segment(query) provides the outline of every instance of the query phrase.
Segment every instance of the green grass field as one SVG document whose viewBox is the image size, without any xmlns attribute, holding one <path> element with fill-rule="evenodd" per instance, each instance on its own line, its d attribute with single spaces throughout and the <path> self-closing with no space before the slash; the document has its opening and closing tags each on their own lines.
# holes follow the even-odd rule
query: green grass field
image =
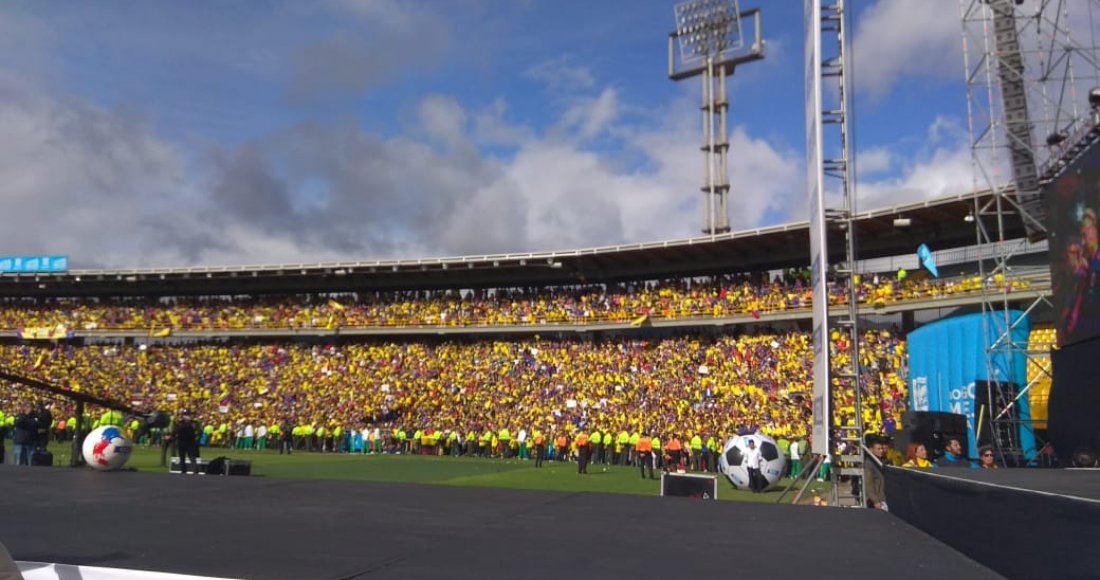
<svg viewBox="0 0 1100 580">
<path fill-rule="evenodd" d="M 533 461 L 400 455 L 369 455 L 296 452 L 292 455 L 280 455 L 274 451 L 245 451 L 205 447 L 201 452 L 204 458 L 213 458 L 224 455 L 236 459 L 251 460 L 253 477 L 346 480 L 373 482 L 401 482 L 460 486 L 578 492 L 622 493 L 644 495 L 660 495 L 659 480 L 642 479 L 637 468 L 590 466 L 588 475 L 578 475 L 574 463 L 544 462 L 543 467 L 536 470 Z M 777 489 L 760 495 L 737 490 L 723 477 L 719 477 L 718 494 L 720 500 L 774 502 L 780 493 Z M 133 455 L 127 466 L 142 472 L 167 473 L 167 469 L 159 467 L 160 451 L 156 448 L 135 447 Z M 51 444 L 56 465 L 69 465 L 70 449 L 67 444 Z M 829 489 L 828 483 L 814 482 L 809 490 L 826 496 Z M 784 489 L 789 480 L 783 479 L 779 488 Z M 789 494 L 784 501 L 793 500 L 793 494 Z"/>
</svg>

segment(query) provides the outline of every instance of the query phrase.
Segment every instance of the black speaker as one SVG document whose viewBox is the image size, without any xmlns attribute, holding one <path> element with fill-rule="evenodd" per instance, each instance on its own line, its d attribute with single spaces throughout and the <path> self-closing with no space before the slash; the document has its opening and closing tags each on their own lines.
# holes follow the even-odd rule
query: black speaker
<svg viewBox="0 0 1100 580">
<path fill-rule="evenodd" d="M 251 472 L 251 462 L 242 460 L 233 460 L 227 457 L 222 456 L 211 460 L 206 467 L 206 475 L 220 475 L 249 476 Z"/>
<path fill-rule="evenodd" d="M 203 474 L 207 473 L 208 462 L 202 458 L 197 458 L 193 461 L 188 461 L 188 470 L 190 473 Z M 179 457 L 170 457 L 169 472 L 177 474 L 182 473 L 182 464 Z"/>
<path fill-rule="evenodd" d="M 53 455 L 51 452 L 41 449 L 37 449 L 31 453 L 31 466 L 53 466 Z"/>
<path fill-rule="evenodd" d="M 717 478 L 712 476 L 689 474 L 662 473 L 661 492 L 663 496 L 669 496 L 686 497 L 700 499 L 717 499 Z"/>
<path fill-rule="evenodd" d="M 228 475 L 235 476 L 250 476 L 251 472 L 251 462 L 244 460 L 229 460 L 228 469 Z"/>
</svg>

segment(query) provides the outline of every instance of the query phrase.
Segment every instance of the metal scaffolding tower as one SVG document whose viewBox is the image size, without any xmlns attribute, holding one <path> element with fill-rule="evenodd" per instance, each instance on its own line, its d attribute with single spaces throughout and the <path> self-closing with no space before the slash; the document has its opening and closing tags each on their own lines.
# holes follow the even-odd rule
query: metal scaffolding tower
<svg viewBox="0 0 1100 580">
<path fill-rule="evenodd" d="M 856 199 L 850 125 L 851 92 L 845 0 L 824 4 L 819 0 L 806 0 L 806 57 L 808 182 L 810 191 L 814 329 L 814 452 L 827 454 L 832 458 L 833 488 L 833 505 L 866 505 L 863 477 L 863 374 L 860 366 L 857 282 L 858 278 L 855 230 Z M 848 306 L 844 315 L 829 321 L 827 283 L 828 276 L 844 288 Z M 829 269 L 827 242 L 829 229 L 842 230 L 846 243 L 845 262 Z M 826 208 L 826 176 L 841 188 L 842 205 L 838 208 Z M 832 327 L 846 336 L 846 352 L 832 352 Z M 851 403 L 853 416 L 843 416 L 839 410 Z M 840 477 L 852 482 L 850 489 L 840 485 Z"/>
<path fill-rule="evenodd" d="M 730 189 L 728 170 L 729 148 L 727 115 L 729 106 L 727 95 L 727 76 L 732 75 L 738 65 L 762 59 L 764 55 L 759 8 L 740 13 L 737 0 L 694 0 L 675 5 L 676 30 L 668 35 L 669 77 L 676 81 L 698 76 L 702 78 L 702 114 L 704 166 L 704 211 L 703 234 L 713 235 L 730 232 L 728 201 Z M 756 38 L 746 46 L 743 25 L 751 25 Z"/>
<path fill-rule="evenodd" d="M 1043 375 L 1049 377 L 1049 368 L 1034 360 L 1026 340 L 1013 339 L 1013 333 L 1025 318 L 1011 316 L 1012 289 L 1020 287 L 1011 265 L 1015 246 L 1007 237 L 1009 228 L 1022 224 L 1032 241 L 1046 237 L 1044 202 L 1040 193 L 1044 177 L 1063 159 L 1075 141 L 1092 126 L 1084 99 L 1087 89 L 1100 83 L 1094 17 L 1100 17 L 1100 0 L 1031 0 L 960 0 L 968 117 L 975 190 L 988 189 L 993 195 L 984 203 L 976 202 L 973 215 L 979 249 L 979 275 L 982 282 L 982 309 L 986 335 L 991 343 L 986 352 L 987 391 L 978 395 L 987 403 L 974 414 L 987 424 L 977 425 L 979 438 L 987 426 L 1003 463 L 1015 462 L 1032 450 L 1022 448 L 1020 430 L 1031 430 L 1030 417 L 1020 413 L 1018 402 Z M 1028 366 L 1042 369 L 1041 376 L 1030 381 L 1017 375 L 1009 361 L 1021 355 L 1028 357 Z M 1027 315 L 1050 302 L 1040 297 L 1021 309 Z"/>
</svg>

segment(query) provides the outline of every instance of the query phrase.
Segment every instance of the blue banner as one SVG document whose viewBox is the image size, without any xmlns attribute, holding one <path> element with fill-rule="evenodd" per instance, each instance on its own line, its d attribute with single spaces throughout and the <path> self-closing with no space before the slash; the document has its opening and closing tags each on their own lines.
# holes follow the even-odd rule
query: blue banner
<svg viewBox="0 0 1100 580">
<path fill-rule="evenodd" d="M 986 350 L 1004 333 L 1005 317 L 1001 314 L 988 314 L 988 325 L 983 325 L 983 315 L 979 313 L 954 317 L 923 326 L 908 334 L 909 358 L 910 408 L 914 411 L 933 411 L 960 414 L 967 417 L 969 448 L 972 459 L 976 457 L 976 382 L 981 381 L 996 381 L 1014 383 L 1019 388 L 1026 386 L 1027 356 L 1020 350 L 999 349 L 993 355 L 991 365 L 987 365 Z M 1010 337 L 1014 344 L 1026 345 L 1030 331 L 1030 322 L 1022 312 L 1014 310 L 1008 313 L 1015 324 Z M 1019 437 L 1026 456 L 1030 459 L 1035 455 L 1034 434 L 1026 423 L 1020 427 Z M 1026 421 L 1030 416 L 1027 395 L 1017 399 L 1018 417 Z M 981 418 L 986 426 L 992 418 L 987 415 Z"/>
<path fill-rule="evenodd" d="M 17 257 L 5 256 L 0 258 L 0 273 L 63 273 L 68 271 L 68 256 L 23 256 Z"/>
</svg>

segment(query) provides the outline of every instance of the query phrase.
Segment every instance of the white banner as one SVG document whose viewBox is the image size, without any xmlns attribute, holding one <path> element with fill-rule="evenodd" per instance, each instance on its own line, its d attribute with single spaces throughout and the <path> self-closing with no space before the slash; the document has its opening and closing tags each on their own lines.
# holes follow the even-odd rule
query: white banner
<svg viewBox="0 0 1100 580">
<path fill-rule="evenodd" d="M 812 286 L 813 300 L 812 306 L 814 362 L 813 371 L 813 403 L 812 452 L 816 454 L 829 453 L 830 398 L 829 394 L 830 362 L 829 349 L 828 298 L 826 284 L 828 257 L 826 230 L 822 130 L 822 66 L 820 50 L 821 40 L 821 0 L 805 0 L 805 81 L 807 180 L 809 211 Z"/>
</svg>

